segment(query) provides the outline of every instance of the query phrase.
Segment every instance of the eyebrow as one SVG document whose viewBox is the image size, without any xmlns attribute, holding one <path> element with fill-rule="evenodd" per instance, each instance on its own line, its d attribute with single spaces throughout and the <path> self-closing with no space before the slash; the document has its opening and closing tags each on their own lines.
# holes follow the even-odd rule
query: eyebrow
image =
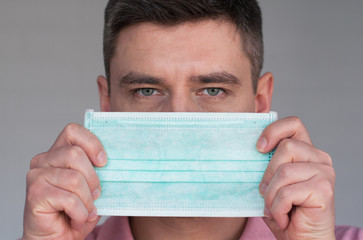
<svg viewBox="0 0 363 240">
<path fill-rule="evenodd" d="M 235 76 L 227 72 L 223 71 L 221 72 L 217 72 L 204 75 L 194 76 L 190 77 L 191 81 L 205 84 L 212 83 L 219 83 L 233 85 L 241 85 L 241 81 Z"/>
<path fill-rule="evenodd" d="M 130 84 L 159 84 L 161 81 L 161 79 L 150 76 L 145 74 L 134 72 L 129 72 L 129 73 L 122 77 L 119 81 L 119 86 L 121 87 Z"/>
<path fill-rule="evenodd" d="M 233 85 L 241 85 L 241 81 L 235 76 L 227 72 L 223 71 L 219 72 L 216 72 L 208 74 L 195 76 L 191 76 L 189 79 L 190 81 L 205 84 L 213 83 L 217 83 Z M 153 85 L 159 84 L 164 81 L 160 78 L 157 78 L 152 76 L 140 73 L 134 72 L 129 72 L 129 73 L 122 77 L 119 81 L 119 85 L 120 87 L 131 84 L 155 84 Z"/>
</svg>

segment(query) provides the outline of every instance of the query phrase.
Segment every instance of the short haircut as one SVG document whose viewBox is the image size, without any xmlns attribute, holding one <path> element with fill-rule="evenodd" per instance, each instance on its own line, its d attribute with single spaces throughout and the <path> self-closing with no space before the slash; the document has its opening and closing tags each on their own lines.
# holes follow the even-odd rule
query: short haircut
<svg viewBox="0 0 363 240">
<path fill-rule="evenodd" d="M 114 55 L 118 36 L 121 30 L 128 26 L 139 23 L 148 22 L 165 26 L 173 26 L 188 22 L 195 22 L 210 19 L 215 20 L 220 19 L 224 19 L 236 25 L 236 30 L 240 35 L 242 40 L 243 50 L 249 59 L 251 67 L 251 71 L 253 90 L 256 91 L 258 81 L 263 65 L 263 56 L 264 52 L 262 31 L 262 18 L 260 8 L 256 0 L 109 0 L 105 10 L 105 17 L 103 39 L 103 47 L 105 71 L 110 90 L 110 62 Z"/>
</svg>

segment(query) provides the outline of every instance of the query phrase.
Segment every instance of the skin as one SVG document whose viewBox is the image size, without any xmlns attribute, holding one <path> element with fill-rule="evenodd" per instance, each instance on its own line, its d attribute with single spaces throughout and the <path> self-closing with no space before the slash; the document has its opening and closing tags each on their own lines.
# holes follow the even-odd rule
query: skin
<svg viewBox="0 0 363 240">
<path fill-rule="evenodd" d="M 251 70 L 249 61 L 242 49 L 241 35 L 237 34 L 233 24 L 219 20 L 205 20 L 200 22 L 183 24 L 172 27 L 163 27 L 147 23 L 138 24 L 124 29 L 118 37 L 115 55 L 111 61 L 110 76 L 111 81 L 110 92 L 105 78 L 101 76 L 97 79 L 102 111 L 143 111 L 244 112 L 270 112 L 273 87 L 273 77 L 271 73 L 264 74 L 259 80 L 256 93 L 252 90 Z M 278 239 L 334 239 L 334 185 L 335 175 L 329 155 L 313 146 L 307 131 L 298 117 L 288 117 L 274 122 L 264 130 L 257 144 L 257 149 L 263 153 L 277 148 L 260 185 L 260 190 L 265 199 L 266 207 L 264 220 Z M 103 147 L 94 135 L 79 125 L 68 124 L 48 152 L 42 153 L 33 158 L 27 177 L 27 194 L 24 215 L 24 230 L 23 239 L 83 239 L 92 231 L 99 219 L 92 201 L 99 197 L 101 191 L 98 177 L 91 166 L 105 166 L 107 159 Z M 133 217 L 130 222 L 133 234 L 136 239 L 238 239 L 243 232 L 247 219 L 243 218 L 179 218 Z"/>
</svg>

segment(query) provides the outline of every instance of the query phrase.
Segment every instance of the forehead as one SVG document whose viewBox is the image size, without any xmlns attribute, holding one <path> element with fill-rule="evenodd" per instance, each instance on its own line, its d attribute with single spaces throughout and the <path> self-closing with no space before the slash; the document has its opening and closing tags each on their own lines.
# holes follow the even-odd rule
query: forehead
<svg viewBox="0 0 363 240">
<path fill-rule="evenodd" d="M 242 75 L 250 77 L 250 66 L 249 61 L 242 49 L 241 35 L 236 30 L 235 25 L 229 22 L 221 20 L 206 20 L 202 21 L 185 23 L 174 26 L 165 26 L 149 23 L 142 23 L 130 26 L 122 30 L 117 39 L 116 47 L 114 56 L 111 62 L 111 77 L 116 74 L 118 75 L 127 74 L 129 70 L 152 74 L 156 72 L 161 74 L 172 71 L 185 74 L 186 73 L 194 74 L 197 72 L 201 74 L 208 73 L 211 71 L 226 71 L 238 75 Z"/>
</svg>

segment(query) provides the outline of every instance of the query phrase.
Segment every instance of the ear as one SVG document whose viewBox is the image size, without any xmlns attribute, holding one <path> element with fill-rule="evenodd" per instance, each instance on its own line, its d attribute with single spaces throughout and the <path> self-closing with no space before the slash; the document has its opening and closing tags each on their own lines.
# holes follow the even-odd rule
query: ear
<svg viewBox="0 0 363 240">
<path fill-rule="evenodd" d="M 260 113 L 266 113 L 270 111 L 271 107 L 271 102 L 273 91 L 273 85 L 274 81 L 272 73 L 268 72 L 261 76 L 258 82 L 255 97 L 255 112 Z"/>
<path fill-rule="evenodd" d="M 100 103 L 101 111 L 105 112 L 109 112 L 110 110 L 110 102 L 109 89 L 108 85 L 107 80 L 104 76 L 100 76 L 97 78 L 97 82 L 99 94 Z"/>
</svg>

